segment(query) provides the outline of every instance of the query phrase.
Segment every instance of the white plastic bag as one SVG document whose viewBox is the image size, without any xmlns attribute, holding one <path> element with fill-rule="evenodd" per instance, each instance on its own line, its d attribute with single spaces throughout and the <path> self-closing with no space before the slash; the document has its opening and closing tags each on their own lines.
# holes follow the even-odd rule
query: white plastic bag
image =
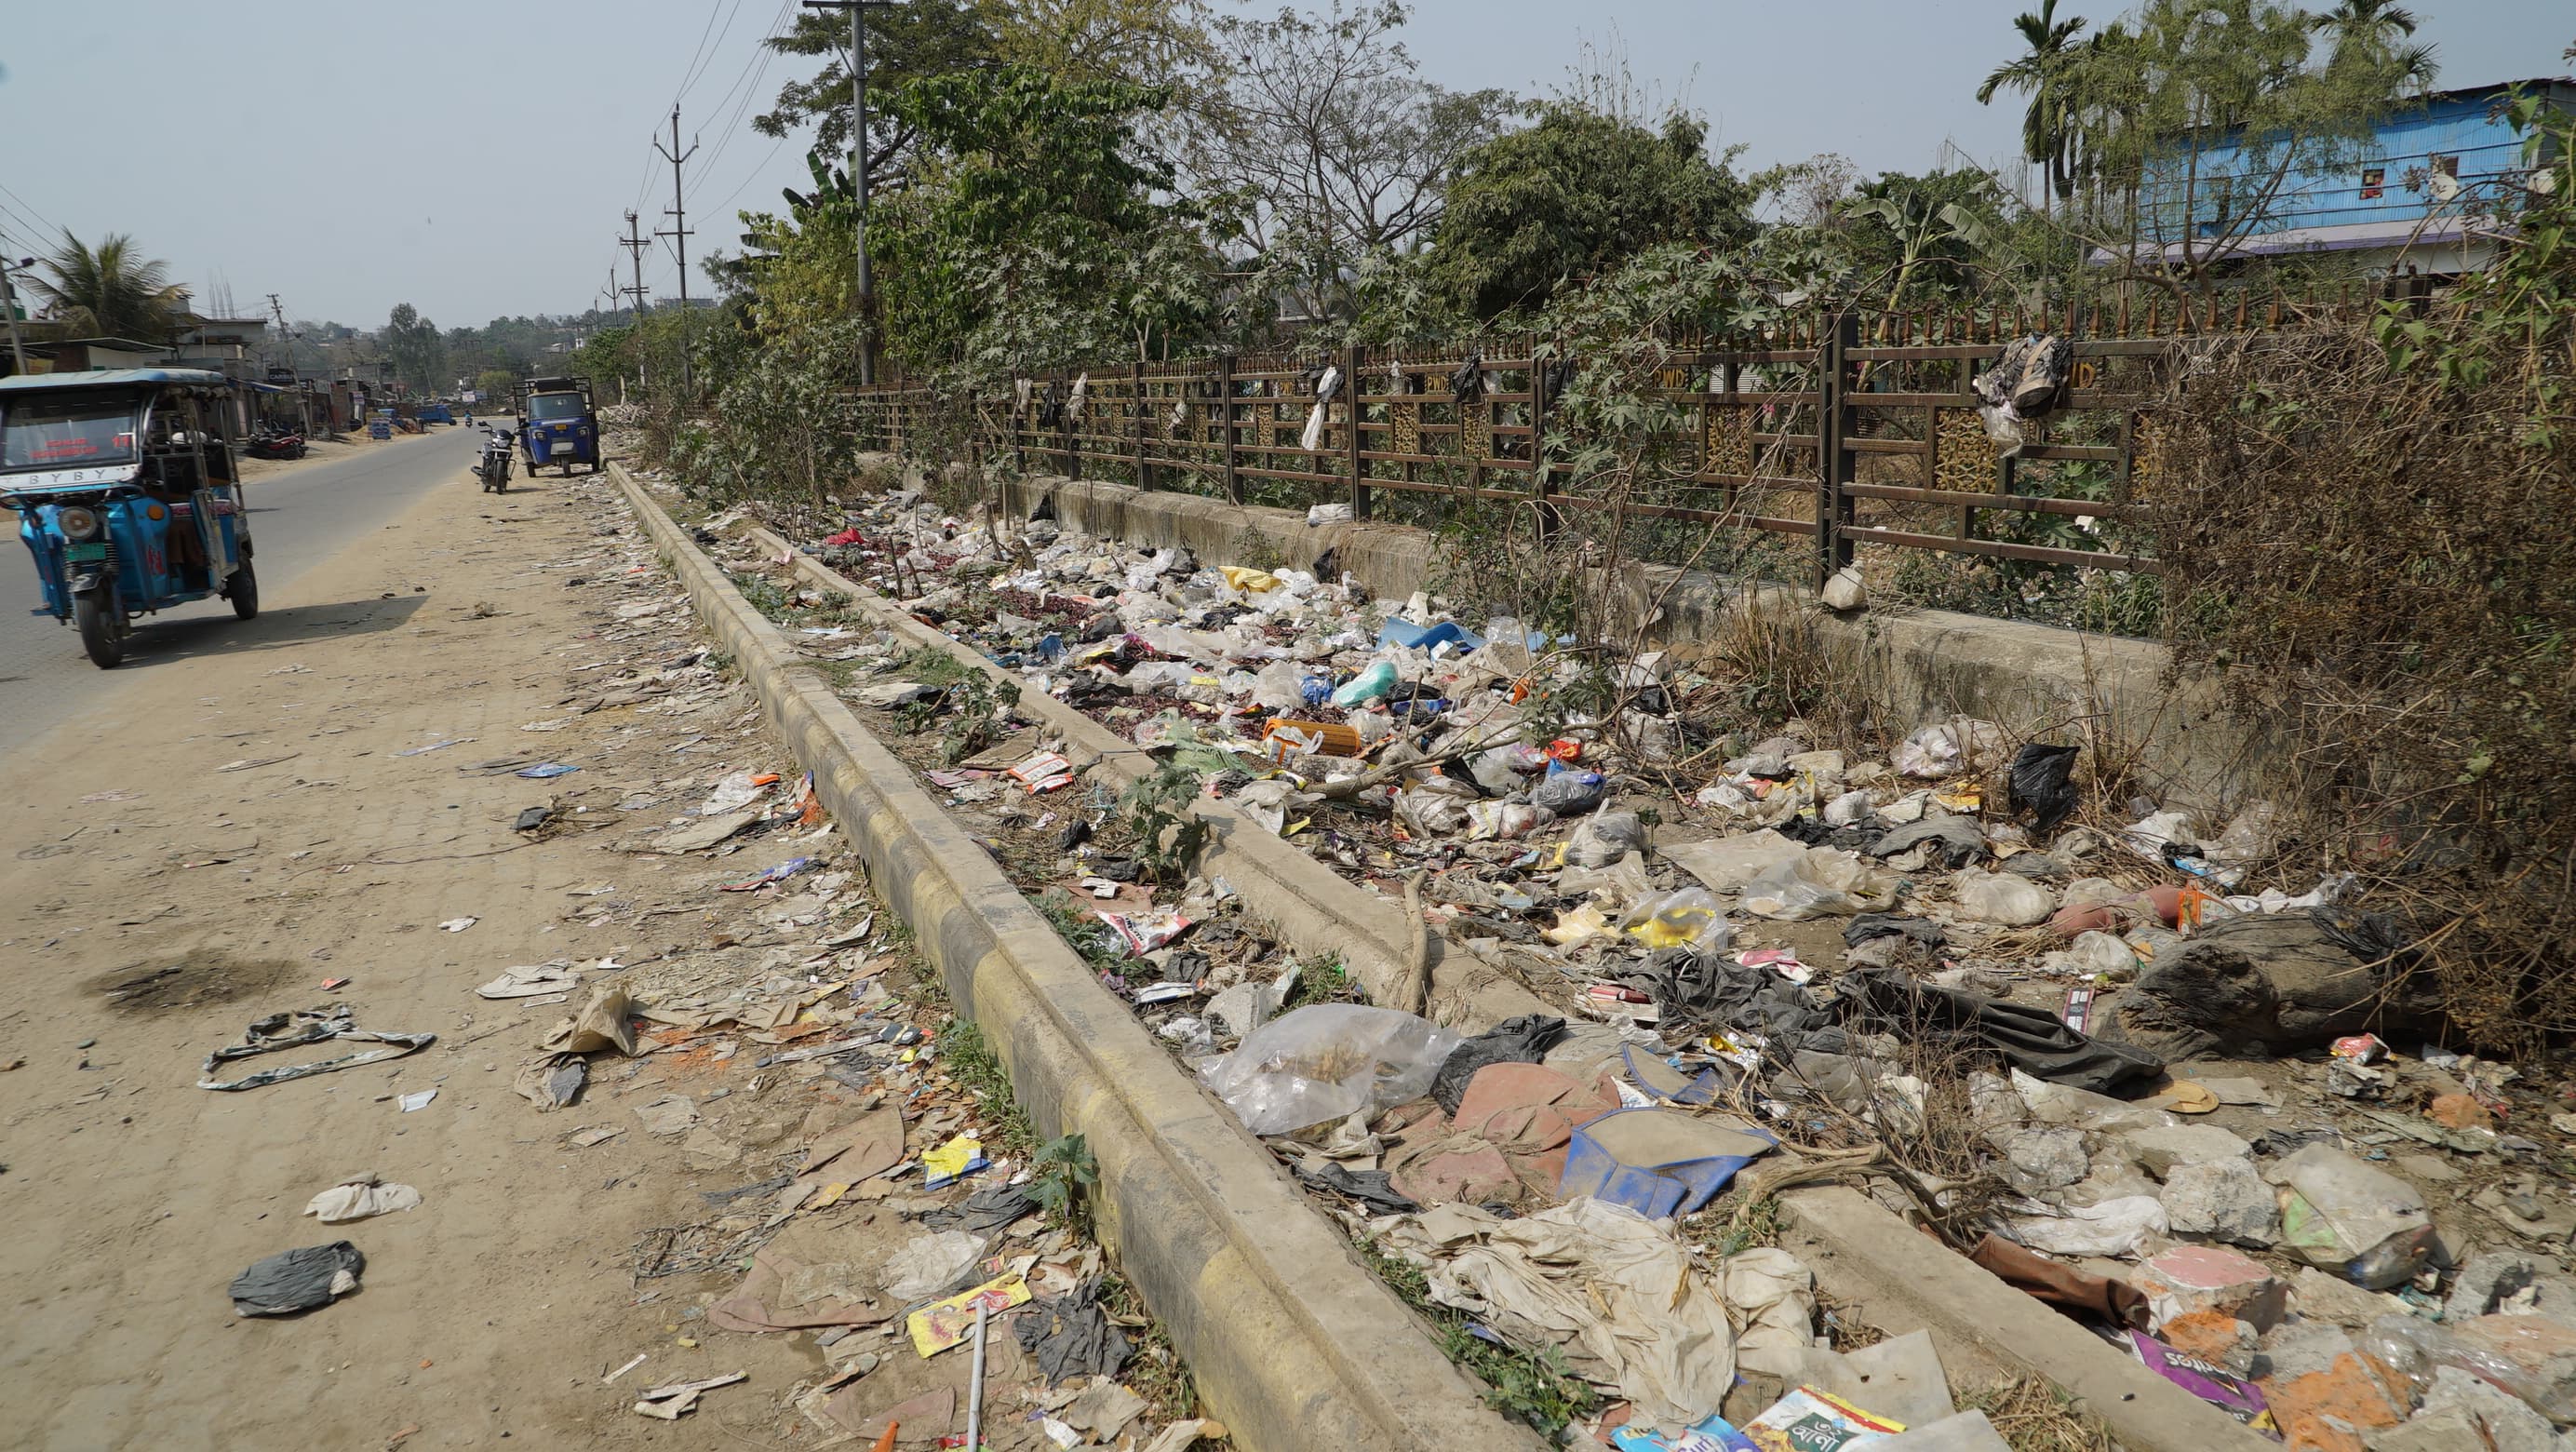
<svg viewBox="0 0 2576 1452">
<path fill-rule="evenodd" d="M 1850 914 L 1892 906 L 1896 890 L 1893 877 L 1862 864 L 1855 853 L 1819 847 L 1805 849 L 1799 857 L 1781 859 L 1743 883 L 1737 903 L 1745 911 L 1773 920 L 1794 921 L 1818 916 Z"/>
<path fill-rule="evenodd" d="M 1234 1051 L 1202 1066 L 1201 1079 L 1257 1136 L 1279 1135 L 1346 1118 L 1357 1111 L 1390 1108 L 1426 1094 L 1438 1070 L 1461 1040 L 1459 1035 L 1416 1015 L 1374 1006 L 1332 1003 L 1298 1008 L 1252 1032 Z"/>
<path fill-rule="evenodd" d="M 1972 868 L 1952 874 L 1951 885 L 1961 914 L 1974 920 L 2011 927 L 2028 926 L 2049 917 L 2058 904 L 2048 888 L 2030 879 L 2007 873 L 1986 873 Z"/>
<path fill-rule="evenodd" d="M 1902 774 L 1916 778 L 1943 779 L 1974 771 L 2000 754 L 2004 738 L 1992 723 L 1961 717 L 1950 722 L 1925 726 L 1912 733 L 1898 748 L 1896 764 Z"/>
<path fill-rule="evenodd" d="M 2027 1248 L 2060 1257 L 2134 1257 L 2148 1236 L 2168 1233 L 2168 1221 L 2163 1205 L 2154 1195 L 2110 1198 L 2088 1207 L 2053 1207 L 2032 1200 L 2012 1207 L 2027 1213 L 2006 1215 L 2003 1220 L 2004 1234 Z"/>
</svg>

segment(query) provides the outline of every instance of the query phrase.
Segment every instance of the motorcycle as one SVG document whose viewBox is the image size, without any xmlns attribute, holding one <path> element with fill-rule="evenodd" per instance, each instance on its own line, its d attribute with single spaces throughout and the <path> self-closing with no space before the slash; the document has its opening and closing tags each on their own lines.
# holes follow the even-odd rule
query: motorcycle
<svg viewBox="0 0 2576 1452">
<path fill-rule="evenodd" d="M 288 460 L 302 458 L 307 453 L 307 445 L 301 435 L 289 430 L 264 427 L 255 432 L 245 445 L 245 451 L 250 457 L 271 460 Z"/>
<path fill-rule="evenodd" d="M 513 464 L 513 436 L 510 430 L 496 430 L 485 424 L 482 429 L 487 439 L 478 460 L 476 471 L 484 491 L 499 493 L 505 492 Z"/>
</svg>

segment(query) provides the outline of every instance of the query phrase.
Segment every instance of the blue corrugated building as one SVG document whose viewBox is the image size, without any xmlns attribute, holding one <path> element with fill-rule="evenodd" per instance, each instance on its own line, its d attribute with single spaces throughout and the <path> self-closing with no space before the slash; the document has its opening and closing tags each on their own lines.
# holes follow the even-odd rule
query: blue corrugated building
<svg viewBox="0 0 2576 1452">
<path fill-rule="evenodd" d="M 2501 112 L 2502 102 L 2515 86 L 2561 111 L 2576 111 L 2576 79 L 2544 78 L 2428 93 L 2378 124 L 2371 139 L 2346 149 L 2330 168 L 2300 167 L 2276 177 L 2278 150 L 2224 143 L 2151 166 L 2141 199 L 2141 256 L 2220 247 L 2222 261 L 2332 253 L 2370 273 L 2456 274 L 2485 266 L 2495 251 L 2492 203 L 2498 184 L 2521 176 L 2523 139 Z"/>
</svg>

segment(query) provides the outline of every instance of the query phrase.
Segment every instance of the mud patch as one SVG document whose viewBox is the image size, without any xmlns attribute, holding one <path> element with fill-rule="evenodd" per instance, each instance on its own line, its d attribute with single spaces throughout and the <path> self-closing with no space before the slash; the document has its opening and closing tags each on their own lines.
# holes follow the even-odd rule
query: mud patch
<svg viewBox="0 0 2576 1452">
<path fill-rule="evenodd" d="M 196 1007 L 225 1004 L 268 993 L 289 981 L 301 971 L 298 964 L 284 960 L 247 959 L 220 952 L 200 950 L 145 961 L 91 978 L 82 986 L 101 997 L 109 1007 L 128 1013 L 152 1015 Z"/>
</svg>

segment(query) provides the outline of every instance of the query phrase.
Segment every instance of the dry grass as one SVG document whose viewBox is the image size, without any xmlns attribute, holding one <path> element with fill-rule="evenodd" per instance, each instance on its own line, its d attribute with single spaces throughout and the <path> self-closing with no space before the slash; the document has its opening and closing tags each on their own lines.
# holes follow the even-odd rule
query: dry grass
<svg viewBox="0 0 2576 1452">
<path fill-rule="evenodd" d="M 2576 1027 L 2576 767 L 2576 574 L 2564 563 L 2564 523 L 2576 513 L 2576 429 L 2565 424 L 2572 363 L 2560 347 L 2515 345 L 2478 386 L 2447 386 L 2426 366 L 2397 371 L 2366 328 L 2353 325 L 2256 343 L 2215 345 L 2178 360 L 2170 475 L 2147 501 L 2165 538 L 2177 660 L 2221 673 L 2230 712 L 2276 746 L 2269 782 L 2304 870 L 2359 872 L 2372 909 L 2398 918 L 2465 1039 L 2488 1048 L 2523 1051 Z M 2442 301 L 2428 320 L 2440 333 L 2473 332 L 2481 319 Z"/>
<path fill-rule="evenodd" d="M 1956 1403 L 1961 1410 L 1983 1410 L 2005 1443 L 2017 1452 L 2120 1452 L 2120 1447 L 2100 1420 L 2077 1406 L 2063 1390 L 2038 1376 L 2024 1375 L 1969 1392 Z"/>
</svg>

